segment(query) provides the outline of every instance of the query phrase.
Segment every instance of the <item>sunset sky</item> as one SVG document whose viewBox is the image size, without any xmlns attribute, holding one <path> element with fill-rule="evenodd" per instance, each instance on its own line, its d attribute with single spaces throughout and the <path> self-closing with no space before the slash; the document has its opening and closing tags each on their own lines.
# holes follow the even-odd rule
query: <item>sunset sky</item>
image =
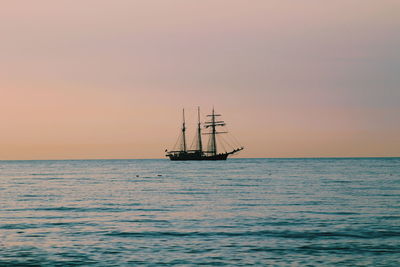
<svg viewBox="0 0 400 267">
<path fill-rule="evenodd" d="M 187 108 L 189 126 L 194 126 L 196 108 L 201 105 L 203 116 L 215 106 L 235 136 L 245 148 L 239 157 L 340 157 L 363 156 L 400 156 L 400 0 L 342 0 L 332 1 L 310 0 L 254 0 L 250 1 L 222 0 L 117 0 L 109 1 L 95 0 L 73 1 L 36 0 L 32 1 L 3 1 L 0 11 L 0 160 L 21 159 L 163 158 L 165 148 L 172 148 L 179 133 L 182 108 Z"/>
</svg>

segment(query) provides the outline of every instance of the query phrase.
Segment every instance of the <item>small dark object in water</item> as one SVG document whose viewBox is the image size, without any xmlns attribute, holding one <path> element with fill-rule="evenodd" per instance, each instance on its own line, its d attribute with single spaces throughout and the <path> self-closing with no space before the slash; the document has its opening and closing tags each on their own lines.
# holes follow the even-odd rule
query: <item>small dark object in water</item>
<svg viewBox="0 0 400 267">
<path fill-rule="evenodd" d="M 157 176 L 159 177 L 163 175 L 159 174 Z"/>
<path fill-rule="evenodd" d="M 139 175 L 136 175 L 136 177 L 139 177 Z"/>
</svg>

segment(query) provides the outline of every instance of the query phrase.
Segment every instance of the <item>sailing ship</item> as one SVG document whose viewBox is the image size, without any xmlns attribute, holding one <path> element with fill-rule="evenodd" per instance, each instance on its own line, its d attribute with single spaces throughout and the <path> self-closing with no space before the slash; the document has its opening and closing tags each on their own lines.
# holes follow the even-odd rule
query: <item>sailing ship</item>
<svg viewBox="0 0 400 267">
<path fill-rule="evenodd" d="M 177 142 L 179 149 L 170 151 L 165 150 L 166 156 L 175 161 L 194 160 L 226 160 L 230 154 L 232 155 L 244 149 L 243 146 L 238 145 L 236 148 L 233 148 L 229 151 L 220 152 L 217 143 L 217 134 L 225 134 L 229 132 L 225 131 L 217 131 L 217 127 L 222 127 L 226 125 L 224 121 L 215 119 L 222 115 L 216 114 L 213 107 L 212 114 L 206 116 L 210 119 L 203 124 L 204 128 L 210 131 L 206 133 L 202 133 L 202 124 L 200 120 L 200 107 L 197 110 L 198 119 L 196 139 L 195 137 L 194 144 L 196 145 L 195 149 L 188 149 L 186 141 L 186 132 L 185 111 L 183 108 L 183 120 L 180 137 Z M 208 145 L 206 150 L 203 149 L 202 136 L 204 134 L 210 136 L 208 141 Z"/>
</svg>

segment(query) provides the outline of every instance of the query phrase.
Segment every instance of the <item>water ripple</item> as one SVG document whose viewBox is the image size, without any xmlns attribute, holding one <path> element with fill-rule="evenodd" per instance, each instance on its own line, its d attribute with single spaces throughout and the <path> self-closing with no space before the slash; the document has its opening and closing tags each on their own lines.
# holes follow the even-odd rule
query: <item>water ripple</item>
<svg viewBox="0 0 400 267">
<path fill-rule="evenodd" d="M 93 160 L 71 161 L 0 161 L 0 266 L 179 266 L 252 266 L 397 266 L 400 249 L 400 158 L 372 159 L 235 159 L 224 162 L 172 162 L 165 160 Z"/>
</svg>

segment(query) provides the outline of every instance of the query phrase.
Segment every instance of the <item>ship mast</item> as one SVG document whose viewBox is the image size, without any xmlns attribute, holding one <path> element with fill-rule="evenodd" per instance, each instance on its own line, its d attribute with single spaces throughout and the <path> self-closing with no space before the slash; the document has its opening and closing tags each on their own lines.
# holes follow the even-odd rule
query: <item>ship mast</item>
<svg viewBox="0 0 400 267">
<path fill-rule="evenodd" d="M 185 118 L 185 112 L 183 108 L 183 117 L 182 132 L 183 149 L 184 153 L 185 152 L 187 151 L 186 142 L 186 138 L 185 131 L 186 133 Z"/>
<path fill-rule="evenodd" d="M 214 109 L 213 107 L 212 114 L 212 125 L 211 123 L 212 131 L 212 136 L 211 151 L 213 155 L 216 155 L 217 153 L 216 136 L 216 131 L 215 118 L 215 114 Z"/>
<path fill-rule="evenodd" d="M 217 155 L 217 149 L 216 134 L 222 133 L 226 133 L 224 132 L 217 132 L 216 130 L 216 126 L 224 126 L 226 122 L 222 121 L 216 121 L 214 117 L 221 116 L 220 114 L 215 114 L 214 108 L 213 107 L 212 114 L 206 116 L 211 117 L 211 121 L 205 123 L 205 128 L 207 128 L 211 127 L 211 132 L 208 134 L 211 134 L 210 143 L 209 153 L 214 156 Z"/>
<path fill-rule="evenodd" d="M 200 114 L 200 107 L 198 107 L 198 149 L 201 153 L 203 151 L 202 144 L 201 129 Z"/>
</svg>

